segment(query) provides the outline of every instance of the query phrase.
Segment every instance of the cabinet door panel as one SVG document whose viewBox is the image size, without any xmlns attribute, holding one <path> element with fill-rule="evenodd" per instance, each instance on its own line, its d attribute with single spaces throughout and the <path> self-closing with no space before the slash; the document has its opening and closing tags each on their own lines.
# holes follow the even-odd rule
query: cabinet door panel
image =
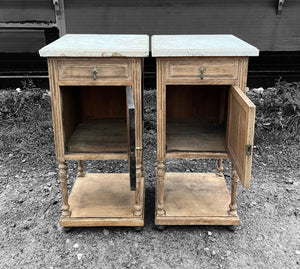
<svg viewBox="0 0 300 269">
<path fill-rule="evenodd" d="M 128 145 L 129 151 L 128 149 L 129 157 L 128 159 L 129 163 L 130 185 L 131 191 L 135 191 L 136 189 L 136 163 L 135 148 L 136 150 L 135 143 L 135 109 L 133 97 L 132 88 L 131 86 L 127 86 L 126 88 L 127 102 L 127 123 L 128 141 Z"/>
<path fill-rule="evenodd" d="M 255 112 L 255 106 L 247 96 L 243 93 L 239 87 L 235 86 L 231 86 L 229 89 L 228 104 L 228 112 L 227 135 L 226 144 L 228 154 L 232 162 L 236 168 L 242 184 L 245 188 L 249 188 L 250 184 L 252 159 L 253 142 L 254 134 Z"/>
</svg>

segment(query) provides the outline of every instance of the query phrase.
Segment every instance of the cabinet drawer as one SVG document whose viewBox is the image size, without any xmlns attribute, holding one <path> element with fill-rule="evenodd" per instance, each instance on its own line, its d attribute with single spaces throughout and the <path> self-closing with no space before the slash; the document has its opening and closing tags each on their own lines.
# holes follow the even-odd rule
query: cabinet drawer
<svg viewBox="0 0 300 269">
<path fill-rule="evenodd" d="M 238 77 L 238 58 L 232 57 L 221 58 L 213 57 L 205 57 L 197 58 L 194 57 L 190 58 L 174 58 L 166 60 L 166 79 L 172 81 L 186 81 L 188 82 L 193 81 L 203 83 L 210 81 L 214 84 L 219 84 L 223 79 L 224 83 L 237 81 Z"/>
<path fill-rule="evenodd" d="M 88 58 L 80 59 L 72 59 L 58 60 L 58 76 L 60 81 L 84 81 L 89 82 L 96 83 L 103 81 L 127 81 L 131 79 L 131 64 L 130 59 L 102 58 L 95 59 L 93 58 Z"/>
</svg>

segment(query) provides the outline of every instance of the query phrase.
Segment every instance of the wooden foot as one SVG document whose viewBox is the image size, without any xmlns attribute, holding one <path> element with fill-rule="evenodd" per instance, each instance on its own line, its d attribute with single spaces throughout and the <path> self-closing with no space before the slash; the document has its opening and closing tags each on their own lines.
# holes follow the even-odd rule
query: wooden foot
<svg viewBox="0 0 300 269">
<path fill-rule="evenodd" d="M 139 232 L 143 230 L 144 227 L 142 226 L 137 226 L 133 228 L 135 229 L 135 231 Z"/>
<path fill-rule="evenodd" d="M 142 214 L 142 192 L 141 188 L 142 172 L 142 165 L 141 163 L 136 165 L 136 185 L 135 198 L 134 215 L 137 216 L 141 216 Z"/>
<path fill-rule="evenodd" d="M 85 175 L 84 169 L 83 166 L 83 162 L 84 161 L 80 160 L 78 162 L 78 172 L 77 176 L 80 177 L 84 177 Z"/>
<path fill-rule="evenodd" d="M 164 230 L 165 226 L 163 225 L 157 225 L 156 228 L 161 231 Z"/>
<path fill-rule="evenodd" d="M 62 217 L 69 217 L 71 213 L 69 209 L 70 209 L 70 207 L 68 201 L 68 196 L 67 181 L 67 177 L 66 166 L 65 162 L 60 162 L 59 165 L 59 174 L 61 183 L 62 197 Z"/>
<path fill-rule="evenodd" d="M 158 164 L 157 173 L 158 186 L 157 193 L 158 197 L 157 210 L 157 214 L 158 216 L 162 216 L 166 215 L 166 213 L 164 209 L 164 181 L 165 175 L 164 164 L 163 162 L 159 162 Z"/>
<path fill-rule="evenodd" d="M 62 231 L 66 233 L 70 231 L 72 228 L 73 227 L 62 227 Z"/>
<path fill-rule="evenodd" d="M 233 231 L 233 232 L 236 231 L 237 227 L 237 225 L 229 225 L 227 226 L 228 230 Z"/>
<path fill-rule="evenodd" d="M 228 213 L 233 216 L 237 216 L 237 209 L 236 198 L 237 190 L 238 176 L 237 172 L 234 166 L 233 167 L 231 177 L 231 202 L 229 206 L 229 211 Z"/>
<path fill-rule="evenodd" d="M 222 159 L 218 159 L 217 171 L 216 175 L 222 177 L 223 177 L 223 172 Z"/>
</svg>

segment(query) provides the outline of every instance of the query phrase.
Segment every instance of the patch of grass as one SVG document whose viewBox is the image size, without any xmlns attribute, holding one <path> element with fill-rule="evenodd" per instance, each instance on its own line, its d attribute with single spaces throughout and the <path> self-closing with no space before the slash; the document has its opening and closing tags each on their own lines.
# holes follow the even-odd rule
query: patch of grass
<svg viewBox="0 0 300 269">
<path fill-rule="evenodd" d="M 48 163 L 47 153 L 53 154 L 53 137 L 51 111 L 51 103 L 49 93 L 46 89 L 41 89 L 37 87 L 30 80 L 22 83 L 23 85 L 22 89 L 6 89 L 0 91 L 0 155 L 3 159 L 14 156 L 26 156 L 27 160 L 32 162 L 41 161 Z M 19 164 L 12 161 L 11 164 L 17 166 Z"/>
<path fill-rule="evenodd" d="M 275 87 L 269 88 L 260 92 L 256 92 L 250 91 L 248 95 L 256 105 L 256 143 L 262 139 L 277 142 L 300 141 L 300 82 L 295 82 L 289 83 L 284 81 L 278 80 L 275 85 Z"/>
</svg>

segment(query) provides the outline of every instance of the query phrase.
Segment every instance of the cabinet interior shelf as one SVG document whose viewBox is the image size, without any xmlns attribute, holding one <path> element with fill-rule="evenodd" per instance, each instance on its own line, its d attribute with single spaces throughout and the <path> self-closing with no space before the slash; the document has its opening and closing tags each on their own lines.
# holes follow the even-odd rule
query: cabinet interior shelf
<svg viewBox="0 0 300 269">
<path fill-rule="evenodd" d="M 86 121 L 77 125 L 72 133 L 66 143 L 66 153 L 125 153 L 128 151 L 127 138 L 126 119 L 102 119 L 100 120 L 94 120 Z"/>
<path fill-rule="evenodd" d="M 205 122 L 199 120 L 193 119 L 177 120 L 171 119 L 167 119 L 167 152 L 187 151 L 190 152 L 226 152 L 226 130 L 225 126 L 217 124 Z"/>
</svg>

